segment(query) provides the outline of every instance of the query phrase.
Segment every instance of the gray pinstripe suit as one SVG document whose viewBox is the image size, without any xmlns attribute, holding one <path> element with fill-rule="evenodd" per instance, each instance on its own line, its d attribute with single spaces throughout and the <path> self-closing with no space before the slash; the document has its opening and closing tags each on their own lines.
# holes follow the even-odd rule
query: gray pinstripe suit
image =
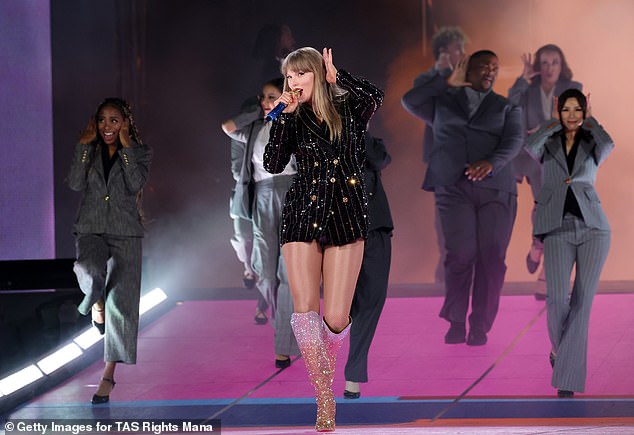
<svg viewBox="0 0 634 435">
<path fill-rule="evenodd" d="M 548 329 L 553 351 L 557 354 L 552 377 L 552 385 L 558 389 L 581 392 L 585 390 L 588 332 L 590 311 L 602 268 L 608 253 L 610 241 L 610 228 L 594 186 L 598 168 L 614 147 L 613 141 L 593 117 L 586 119 L 581 129 L 591 132 L 591 138 L 581 138 L 572 170 L 569 171 L 560 135 L 556 134 L 563 128 L 556 118 L 547 122 L 529 138 L 526 149 L 533 157 L 542 162 L 542 175 L 543 187 L 537 199 L 534 232 L 535 236 L 544 237 L 544 258 L 546 270 Z M 568 213 L 564 216 L 563 210 L 567 192 L 570 187 L 581 211 L 582 219 Z M 570 299 L 570 277 L 573 265 L 577 267 Z"/>
<path fill-rule="evenodd" d="M 525 130 L 531 130 L 541 125 L 548 119 L 544 117 L 542 108 L 541 97 L 541 77 L 535 77 L 530 84 L 522 77 L 520 76 L 509 90 L 508 97 L 510 102 L 522 108 L 522 112 Z M 512 161 L 516 182 L 521 183 L 525 177 L 529 185 L 534 199 L 536 199 L 542 188 L 541 165 L 532 158 L 523 148 Z M 582 90 L 582 84 L 576 81 L 559 79 L 556 83 L 553 91 L 555 96 L 557 96 L 567 89 L 571 88 Z M 531 221 L 533 222 L 535 218 L 535 210 L 533 209 L 531 213 Z M 534 238 L 534 243 L 541 247 L 541 240 Z"/>
<path fill-rule="evenodd" d="M 105 301 L 106 330 L 104 360 L 134 364 L 136 360 L 142 254 L 141 243 L 144 231 L 137 205 L 137 196 L 146 182 L 153 153 L 149 146 L 136 144 L 130 148 L 123 148 L 117 151 L 119 157 L 111 168 L 108 179 L 105 178 L 100 144 L 96 142 L 88 145 L 77 144 L 67 182 L 72 190 L 84 192 L 75 226 L 77 258 L 74 268 L 81 289 L 85 296 L 78 309 L 82 315 L 88 314 L 93 304 L 102 297 Z"/>
</svg>

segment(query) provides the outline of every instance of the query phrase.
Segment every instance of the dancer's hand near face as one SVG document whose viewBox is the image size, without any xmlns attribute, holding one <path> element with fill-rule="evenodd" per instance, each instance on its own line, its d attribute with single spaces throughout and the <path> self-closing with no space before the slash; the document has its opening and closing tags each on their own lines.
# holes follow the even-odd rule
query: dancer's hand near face
<svg viewBox="0 0 634 435">
<path fill-rule="evenodd" d="M 531 60 L 531 53 L 526 53 L 521 55 L 521 58 L 523 63 L 523 67 L 522 78 L 528 82 L 534 77 L 540 74 L 540 72 L 533 69 L 533 64 Z"/>
<path fill-rule="evenodd" d="M 121 143 L 124 148 L 130 148 L 132 145 L 131 140 L 129 134 L 129 128 L 130 124 L 129 119 L 125 119 L 121 128 L 119 132 L 119 138 Z"/>
<path fill-rule="evenodd" d="M 451 87 L 465 87 L 472 86 L 472 84 L 466 81 L 467 70 L 468 66 L 469 56 L 463 56 L 458 62 L 456 66 L 453 70 L 451 74 L 447 79 L 447 84 Z"/>
<path fill-rule="evenodd" d="M 81 133 L 79 141 L 82 144 L 87 145 L 91 143 L 96 140 L 97 134 L 97 130 L 95 118 L 91 117 L 88 122 L 83 132 Z"/>
</svg>

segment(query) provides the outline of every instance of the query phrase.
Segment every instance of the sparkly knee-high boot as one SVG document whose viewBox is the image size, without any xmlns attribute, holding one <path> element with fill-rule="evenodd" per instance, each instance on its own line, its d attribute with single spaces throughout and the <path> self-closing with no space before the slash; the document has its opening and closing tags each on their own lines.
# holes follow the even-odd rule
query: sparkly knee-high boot
<svg viewBox="0 0 634 435">
<path fill-rule="evenodd" d="M 336 404 L 332 390 L 332 385 L 335 373 L 337 354 L 342 344 L 342 342 L 349 333 L 351 322 L 341 332 L 337 333 L 333 332 L 325 321 L 322 321 L 323 347 L 324 351 L 320 363 L 320 370 L 324 377 L 325 390 L 324 397 L 321 403 L 318 400 L 318 411 L 316 429 L 319 431 L 334 431 L 335 427 Z"/>
<path fill-rule="evenodd" d="M 324 357 L 326 352 L 321 318 L 318 313 L 313 311 L 305 313 L 293 313 L 291 317 L 291 325 L 307 369 L 310 381 L 314 387 L 317 405 L 317 419 L 315 430 L 320 431 L 327 431 L 334 430 L 334 396 L 326 377 L 322 371 Z M 325 414 L 327 409 L 332 409 L 332 419 L 327 418 L 331 414 Z"/>
</svg>

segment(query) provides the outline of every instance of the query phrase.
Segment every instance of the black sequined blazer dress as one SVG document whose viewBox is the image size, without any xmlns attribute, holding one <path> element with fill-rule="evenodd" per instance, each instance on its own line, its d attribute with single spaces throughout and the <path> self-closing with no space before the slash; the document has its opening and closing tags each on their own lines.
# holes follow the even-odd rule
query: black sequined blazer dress
<svg viewBox="0 0 634 435">
<path fill-rule="evenodd" d="M 302 106 L 294 113 L 283 113 L 273 122 L 264 157 L 264 167 L 268 172 L 277 173 L 282 172 L 294 153 L 298 172 L 285 198 L 280 233 L 280 244 L 291 242 L 309 242 L 316 239 L 322 246 L 336 245 L 340 246 L 368 236 L 368 202 L 364 184 L 365 136 L 368 121 L 382 103 L 384 93 L 368 81 L 354 76 L 343 70 L 337 70 L 337 84 L 348 92 L 335 104 L 342 119 L 342 133 L 340 139 L 332 142 L 325 122 L 319 123 L 311 109 Z"/>
</svg>

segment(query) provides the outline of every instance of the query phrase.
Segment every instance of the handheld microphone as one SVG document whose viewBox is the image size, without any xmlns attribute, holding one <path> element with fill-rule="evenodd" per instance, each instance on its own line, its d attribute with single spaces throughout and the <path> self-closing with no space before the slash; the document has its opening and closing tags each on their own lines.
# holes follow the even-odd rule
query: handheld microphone
<svg viewBox="0 0 634 435">
<path fill-rule="evenodd" d="M 287 105 L 282 102 L 280 102 L 266 115 L 264 123 L 270 122 L 277 118 L 287 106 Z"/>
<path fill-rule="evenodd" d="M 288 105 L 280 101 L 265 117 L 264 123 L 265 122 L 266 123 L 272 121 L 278 117 L 287 106 Z M 302 90 L 300 89 L 295 89 L 297 90 L 292 90 L 289 92 L 295 96 L 295 97 L 299 97 L 300 94 L 301 96 Z"/>
</svg>

